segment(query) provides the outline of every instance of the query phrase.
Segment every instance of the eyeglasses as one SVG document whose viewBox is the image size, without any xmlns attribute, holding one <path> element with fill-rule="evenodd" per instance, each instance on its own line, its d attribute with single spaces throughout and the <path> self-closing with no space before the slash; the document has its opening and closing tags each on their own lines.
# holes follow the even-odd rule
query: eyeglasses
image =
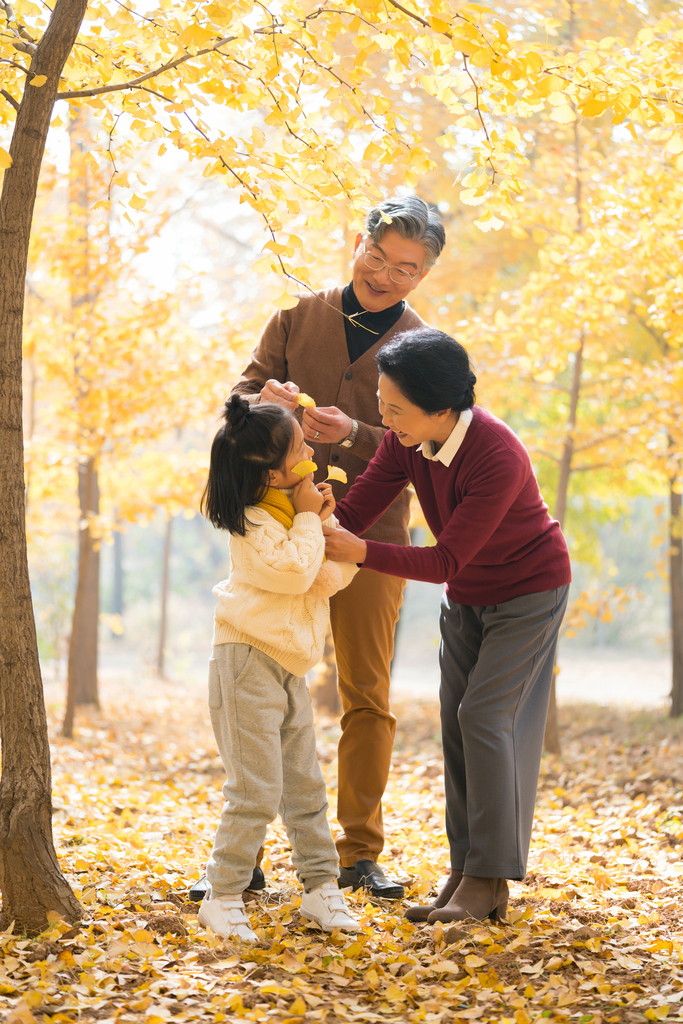
<svg viewBox="0 0 683 1024">
<path fill-rule="evenodd" d="M 367 267 L 375 271 L 381 271 L 387 266 L 390 280 L 394 283 L 401 285 L 406 285 L 414 280 L 418 275 L 417 273 L 412 275 L 405 270 L 399 267 L 390 265 L 382 258 L 366 250 L 364 243 L 361 253 Z"/>
</svg>

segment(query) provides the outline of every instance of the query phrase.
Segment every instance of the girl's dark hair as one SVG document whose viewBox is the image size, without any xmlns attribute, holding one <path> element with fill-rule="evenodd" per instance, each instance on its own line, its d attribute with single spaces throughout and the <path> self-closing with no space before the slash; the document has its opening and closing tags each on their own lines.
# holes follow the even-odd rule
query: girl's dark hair
<svg viewBox="0 0 683 1024">
<path fill-rule="evenodd" d="M 240 395 L 234 394 L 226 401 L 223 413 L 225 424 L 218 431 L 212 443 L 208 480 L 200 502 L 200 511 L 216 527 L 241 536 L 245 535 L 248 522 L 245 515 L 246 508 L 259 502 L 266 493 L 269 472 L 282 466 L 294 440 L 295 417 L 284 407 L 270 402 L 251 405 Z"/>
<path fill-rule="evenodd" d="M 432 414 L 449 409 L 456 412 L 461 412 L 475 405 L 475 391 L 476 377 L 471 368 L 468 353 L 462 345 L 446 334 L 430 327 L 403 332 L 381 348 L 376 357 L 380 372 L 387 375 L 410 401 L 426 413 Z"/>
</svg>

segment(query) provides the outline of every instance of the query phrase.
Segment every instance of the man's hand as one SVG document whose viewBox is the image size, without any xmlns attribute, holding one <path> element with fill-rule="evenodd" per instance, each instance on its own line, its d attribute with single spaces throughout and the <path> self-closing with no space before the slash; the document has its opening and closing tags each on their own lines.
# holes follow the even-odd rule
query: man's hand
<svg viewBox="0 0 683 1024">
<path fill-rule="evenodd" d="M 336 502 L 332 490 L 331 484 L 323 482 L 315 486 L 317 490 L 323 495 L 324 503 L 318 514 L 323 522 L 333 513 L 336 506 Z"/>
<path fill-rule="evenodd" d="M 302 426 L 305 440 L 328 444 L 337 443 L 345 438 L 351 433 L 353 422 L 351 418 L 336 407 L 318 407 L 314 409 L 307 408 L 304 410 Z"/>
<path fill-rule="evenodd" d="M 333 561 L 342 561 L 360 564 L 364 562 L 367 555 L 367 546 L 365 541 L 341 527 L 334 528 L 323 526 L 323 531 L 326 546 L 325 551 L 327 558 Z"/>
<path fill-rule="evenodd" d="M 261 393 L 260 398 L 260 402 L 270 402 L 282 405 L 293 411 L 298 407 L 298 397 L 300 389 L 293 382 L 289 381 L 283 384 L 273 378 L 266 381 Z"/>
</svg>

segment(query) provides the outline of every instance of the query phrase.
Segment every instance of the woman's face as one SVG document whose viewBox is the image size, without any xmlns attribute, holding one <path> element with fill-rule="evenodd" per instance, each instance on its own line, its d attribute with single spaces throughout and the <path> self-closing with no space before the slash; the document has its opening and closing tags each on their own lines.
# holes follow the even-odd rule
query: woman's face
<svg viewBox="0 0 683 1024">
<path fill-rule="evenodd" d="M 269 485 L 279 489 L 291 488 L 301 483 L 302 477 L 298 474 L 292 472 L 292 467 L 303 461 L 311 459 L 314 450 L 306 444 L 301 427 L 297 421 L 294 426 L 294 437 L 289 451 L 283 465 L 278 469 L 269 471 Z"/>
<path fill-rule="evenodd" d="M 407 398 L 386 374 L 380 374 L 378 390 L 379 408 L 383 425 L 390 428 L 396 435 L 401 444 L 406 447 L 416 446 L 426 441 L 434 441 L 441 444 L 447 439 L 458 420 L 458 414 L 448 410 L 431 414 L 425 412 Z"/>
</svg>

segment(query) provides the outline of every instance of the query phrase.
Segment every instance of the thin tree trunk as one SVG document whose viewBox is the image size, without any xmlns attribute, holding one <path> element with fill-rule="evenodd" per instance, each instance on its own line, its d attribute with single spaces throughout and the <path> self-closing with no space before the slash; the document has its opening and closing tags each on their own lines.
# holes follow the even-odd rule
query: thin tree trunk
<svg viewBox="0 0 683 1024">
<path fill-rule="evenodd" d="M 322 663 L 322 667 L 314 692 L 316 707 L 327 712 L 332 715 L 337 715 L 341 709 L 341 704 L 339 695 L 336 663 L 334 645 L 331 630 L 328 624 Z"/>
<path fill-rule="evenodd" d="M 124 584 L 123 561 L 123 534 L 119 529 L 114 532 L 113 555 L 114 557 L 112 613 L 122 621 L 124 610 Z M 112 634 L 115 638 L 120 640 L 122 636 L 122 632 L 118 629 Z"/>
<path fill-rule="evenodd" d="M 569 415 L 566 436 L 560 463 L 555 508 L 555 517 L 563 528 L 566 512 L 566 505 L 574 451 L 574 433 L 577 421 L 585 340 L 585 332 L 581 331 L 575 357 L 573 372 Z M 544 749 L 550 753 L 559 755 L 561 751 L 557 708 L 556 681 L 559 670 L 556 654 L 553 678 L 551 686 L 544 738 Z M 575 118 L 573 125 L 573 146 L 575 185 L 574 191 L 576 214 L 575 233 L 582 234 L 584 229 L 581 166 L 581 146 L 578 122 Z M 569 33 L 570 49 L 574 50 L 576 38 L 576 14 L 573 0 L 569 0 Z"/>
<path fill-rule="evenodd" d="M 78 488 L 80 515 L 79 545 L 77 581 L 68 658 L 67 707 L 63 729 L 63 735 L 70 737 L 73 731 L 73 711 L 77 705 L 90 704 L 99 708 L 98 679 L 99 570 L 100 566 L 99 543 L 92 536 L 88 523 L 88 513 L 99 515 L 99 491 L 97 470 L 94 458 L 79 465 Z"/>
<path fill-rule="evenodd" d="M 671 627 L 672 649 L 672 676 L 671 717 L 683 716 L 683 500 L 682 495 L 674 490 L 673 481 L 670 490 L 670 516 L 669 553 Z"/>
<path fill-rule="evenodd" d="M 74 711 L 76 706 L 88 704 L 99 707 L 98 684 L 99 576 L 100 565 L 99 542 L 93 539 L 88 525 L 90 514 L 99 514 L 99 492 L 96 457 L 91 447 L 91 434 L 82 421 L 80 431 L 81 459 L 78 475 L 78 493 L 80 513 L 77 583 L 69 650 L 67 708 L 63 729 L 64 736 L 72 736 Z M 84 158 L 91 140 L 87 114 L 82 111 L 69 124 L 70 156 L 69 197 L 70 220 L 78 225 L 78 235 L 74 245 L 79 257 L 70 281 L 70 304 L 74 324 L 78 321 L 78 310 L 91 303 L 89 271 L 89 242 L 88 227 L 90 199 L 88 170 Z M 90 382 L 83 368 L 83 350 L 87 351 L 89 341 L 86 336 L 74 357 L 74 373 L 78 397 L 77 408 L 89 399 Z"/>
<path fill-rule="evenodd" d="M 17 933 L 36 934 L 48 924 L 47 913 L 54 910 L 69 921 L 78 920 L 83 912 L 59 866 L 52 836 L 51 771 L 47 725 L 30 588 L 26 545 L 22 423 L 22 323 L 29 238 L 40 169 L 60 74 L 72 48 L 87 7 L 87 0 L 57 0 L 50 21 L 31 61 L 31 73 L 48 77 L 43 87 L 26 86 L 17 116 L 10 149 L 13 165 L 5 172 L 0 203 L 0 495 L 0 706 L 0 740 L 2 744 L 2 775 L 0 781 L 0 888 L 3 897 L 0 929 L 14 922 Z"/>
<path fill-rule="evenodd" d="M 574 450 L 574 433 L 577 422 L 585 339 L 583 332 L 581 332 L 579 346 L 575 353 L 571 391 L 570 408 L 565 441 L 560 462 L 557 493 L 554 514 L 560 525 L 564 526 L 569 482 L 572 470 L 572 462 Z M 550 753 L 557 754 L 561 752 L 557 711 L 556 680 L 559 670 L 556 663 L 551 689 L 544 739 L 544 749 Z"/>
<path fill-rule="evenodd" d="M 170 560 L 172 541 L 172 528 L 173 518 L 169 515 L 166 525 L 163 559 L 161 594 L 161 606 L 159 640 L 157 660 L 157 673 L 160 679 L 166 679 L 165 670 L 165 654 L 167 631 L 168 599 L 170 568 Z"/>
</svg>

